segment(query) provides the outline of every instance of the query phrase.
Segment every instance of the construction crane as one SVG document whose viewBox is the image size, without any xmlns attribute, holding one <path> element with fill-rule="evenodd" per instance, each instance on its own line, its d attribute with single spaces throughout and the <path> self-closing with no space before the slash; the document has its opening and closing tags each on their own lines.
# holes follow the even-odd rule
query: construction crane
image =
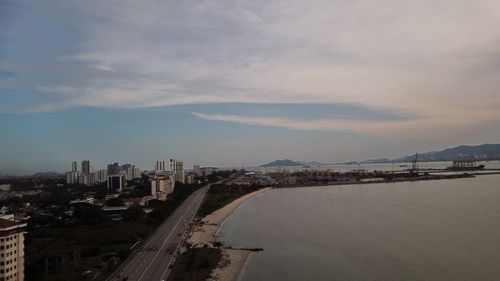
<svg viewBox="0 0 500 281">
<path fill-rule="evenodd" d="M 416 153 L 413 161 L 412 162 L 412 167 L 410 171 L 412 173 L 417 175 L 417 177 L 419 172 L 418 159 L 418 153 Z"/>
</svg>

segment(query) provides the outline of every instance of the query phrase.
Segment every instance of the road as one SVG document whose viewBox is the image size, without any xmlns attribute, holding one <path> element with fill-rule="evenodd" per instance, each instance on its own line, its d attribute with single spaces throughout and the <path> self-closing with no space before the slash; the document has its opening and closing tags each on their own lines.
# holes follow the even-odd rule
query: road
<svg viewBox="0 0 500 281">
<path fill-rule="evenodd" d="M 157 281 L 166 280 L 170 272 L 170 265 L 174 259 L 174 255 L 177 251 L 181 241 L 185 238 L 185 233 L 188 231 L 190 223 L 194 217 L 210 185 L 208 185 L 192 193 L 154 232 L 134 255 L 125 262 L 108 280 L 116 281 L 120 280 L 135 281 Z"/>
</svg>

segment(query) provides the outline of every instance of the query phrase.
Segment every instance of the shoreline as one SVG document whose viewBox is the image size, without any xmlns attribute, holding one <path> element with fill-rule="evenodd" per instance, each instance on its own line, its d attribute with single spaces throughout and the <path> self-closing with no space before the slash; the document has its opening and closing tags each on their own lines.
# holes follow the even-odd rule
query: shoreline
<svg viewBox="0 0 500 281">
<path fill-rule="evenodd" d="M 496 171 L 495 172 L 475 173 L 465 173 L 453 175 L 443 175 L 426 177 L 412 178 L 406 178 L 396 179 L 384 181 L 353 181 L 339 182 L 317 183 L 313 183 L 315 182 L 301 184 L 289 185 L 281 185 L 273 186 L 274 189 L 301 188 L 322 186 L 330 186 L 353 185 L 359 185 L 380 184 L 384 183 L 388 184 L 392 183 L 409 182 L 426 181 L 443 180 L 460 179 L 469 178 L 473 178 L 477 176 L 492 175 L 499 175 L 500 172 Z"/>
<path fill-rule="evenodd" d="M 206 216 L 197 224 L 193 227 L 187 241 L 191 248 L 212 247 L 217 247 L 213 244 L 221 243 L 216 239 L 223 228 L 229 217 L 233 214 L 235 210 L 247 201 L 251 199 L 264 194 L 273 188 L 267 187 L 253 192 L 240 197 L 234 200 L 228 204 Z M 208 280 L 232 281 L 241 280 L 246 265 L 247 265 L 249 258 L 255 250 L 249 249 L 241 249 L 229 247 L 221 247 L 223 256 L 217 267 L 212 271 L 212 277 Z"/>
</svg>

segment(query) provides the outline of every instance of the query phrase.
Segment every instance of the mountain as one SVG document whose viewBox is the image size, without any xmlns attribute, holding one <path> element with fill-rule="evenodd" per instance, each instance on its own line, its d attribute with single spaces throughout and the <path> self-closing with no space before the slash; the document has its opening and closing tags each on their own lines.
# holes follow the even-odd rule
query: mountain
<svg viewBox="0 0 500 281">
<path fill-rule="evenodd" d="M 491 160 L 500 159 L 500 144 L 484 144 L 475 146 L 461 145 L 453 148 L 449 148 L 441 151 L 434 151 L 423 153 L 419 153 L 419 161 L 451 161 L 460 157 L 469 156 L 473 156 L 480 159 Z M 414 160 L 414 155 L 397 158 L 392 160 L 394 162 L 408 162 Z"/>
<path fill-rule="evenodd" d="M 277 167 L 294 166 L 301 166 L 304 164 L 302 163 L 293 161 L 289 159 L 286 159 L 282 160 L 276 160 L 266 164 L 260 165 L 260 167 Z"/>
</svg>

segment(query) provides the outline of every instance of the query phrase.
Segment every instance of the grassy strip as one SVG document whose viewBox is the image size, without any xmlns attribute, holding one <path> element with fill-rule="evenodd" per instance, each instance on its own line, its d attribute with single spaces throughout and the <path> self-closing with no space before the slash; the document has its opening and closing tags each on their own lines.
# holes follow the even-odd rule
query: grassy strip
<svg viewBox="0 0 500 281">
<path fill-rule="evenodd" d="M 186 252 L 179 256 L 170 276 L 169 281 L 203 281 L 209 279 L 212 271 L 217 267 L 217 265 L 222 258 L 222 250 L 215 248 L 189 248 Z"/>
</svg>

